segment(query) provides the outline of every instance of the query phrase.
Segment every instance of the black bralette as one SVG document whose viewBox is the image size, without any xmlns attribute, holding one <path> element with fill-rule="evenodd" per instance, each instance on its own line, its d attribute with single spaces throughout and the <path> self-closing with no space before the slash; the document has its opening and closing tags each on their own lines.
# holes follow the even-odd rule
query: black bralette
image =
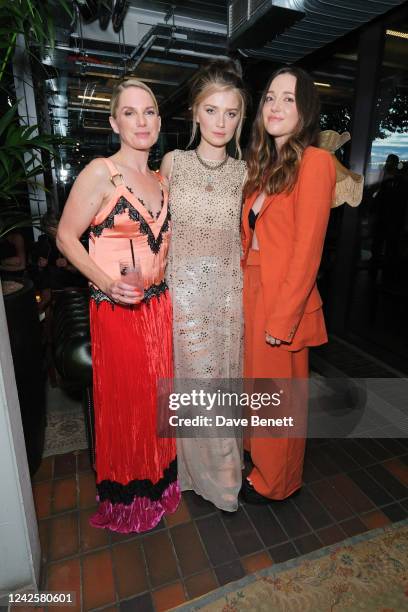
<svg viewBox="0 0 408 612">
<path fill-rule="evenodd" d="M 259 213 L 255 214 L 252 208 L 251 208 L 248 215 L 249 226 L 253 231 L 255 228 L 255 226 L 257 219 Z"/>
</svg>

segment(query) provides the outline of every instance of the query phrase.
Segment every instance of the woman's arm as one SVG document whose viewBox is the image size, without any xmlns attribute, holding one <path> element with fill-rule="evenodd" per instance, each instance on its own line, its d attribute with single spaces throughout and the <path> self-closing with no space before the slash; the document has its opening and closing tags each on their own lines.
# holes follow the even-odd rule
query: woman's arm
<svg viewBox="0 0 408 612">
<path fill-rule="evenodd" d="M 93 261 L 80 241 L 80 237 L 88 227 L 105 202 L 109 197 L 109 175 L 107 167 L 103 161 L 98 159 L 93 161 L 80 173 L 73 186 L 64 208 L 63 214 L 59 223 L 56 241 L 59 251 L 87 278 L 113 300 L 121 303 L 134 304 L 140 301 L 141 297 L 136 295 L 133 287 L 117 279 L 113 279 Z"/>
<path fill-rule="evenodd" d="M 297 197 L 294 208 L 295 224 L 294 240 L 292 245 L 287 245 L 291 250 L 291 256 L 289 268 L 285 279 L 279 289 L 272 313 L 268 313 L 266 329 L 267 334 L 288 343 L 291 342 L 304 312 L 305 305 L 316 280 L 322 253 L 336 179 L 335 166 L 330 154 L 326 151 L 313 149 L 313 156 L 309 153 L 300 170 Z"/>
<path fill-rule="evenodd" d="M 172 173 L 174 157 L 174 152 L 169 152 L 164 155 L 161 163 L 160 172 L 161 176 L 165 179 L 167 188 L 169 187 L 169 185 Z"/>
</svg>

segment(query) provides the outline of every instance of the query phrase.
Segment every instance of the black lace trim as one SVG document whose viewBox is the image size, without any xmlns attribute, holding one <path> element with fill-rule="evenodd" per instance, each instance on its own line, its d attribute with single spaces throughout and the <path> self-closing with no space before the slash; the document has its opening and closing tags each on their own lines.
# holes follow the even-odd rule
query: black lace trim
<svg viewBox="0 0 408 612">
<path fill-rule="evenodd" d="M 147 235 L 147 240 L 152 253 L 157 254 L 160 250 L 163 238 L 163 233 L 169 232 L 169 222 L 171 218 L 169 207 L 166 216 L 157 238 L 155 238 L 150 226 L 144 218 L 139 212 L 124 196 L 121 196 L 117 203 L 105 220 L 97 225 L 92 225 L 90 228 L 90 233 L 93 233 L 95 237 L 100 237 L 105 228 L 112 229 L 114 226 L 114 219 L 116 215 L 121 214 L 127 210 L 130 220 L 140 223 L 140 230 L 142 234 Z"/>
<path fill-rule="evenodd" d="M 151 298 L 155 297 L 159 298 L 161 294 L 162 294 L 168 289 L 168 285 L 164 279 L 161 283 L 152 285 L 147 289 L 144 292 L 144 297 L 143 301 L 148 302 Z"/>
<path fill-rule="evenodd" d="M 90 226 L 90 232 L 96 237 L 100 237 L 102 233 L 105 228 L 110 229 L 114 228 L 114 219 L 116 215 L 122 214 L 128 209 L 130 204 L 123 195 L 121 196 L 115 206 L 105 220 L 99 224 Z"/>
<path fill-rule="evenodd" d="M 154 215 L 150 209 L 144 201 L 144 200 L 139 197 L 136 196 L 139 201 L 150 215 L 152 218 L 157 220 L 160 215 L 164 202 L 164 192 L 161 184 L 160 182 L 161 195 L 161 199 L 160 210 Z M 134 195 L 134 190 L 130 187 L 126 186 L 127 190 Z"/>
<path fill-rule="evenodd" d="M 146 221 L 135 208 L 131 207 L 128 212 L 129 218 L 134 221 L 139 222 L 140 226 L 140 232 L 147 236 L 147 241 L 150 248 L 153 253 L 157 254 L 160 250 L 163 238 L 163 233 L 169 232 L 169 222 L 171 218 L 170 211 L 168 208 L 165 219 L 158 235 L 157 240 L 152 231 L 150 225 Z"/>
<path fill-rule="evenodd" d="M 99 498 L 101 502 L 107 500 L 113 503 L 121 503 L 129 506 L 133 502 L 135 497 L 147 497 L 153 501 L 159 500 L 169 485 L 177 480 L 177 459 L 174 459 L 164 471 L 163 476 L 157 483 L 153 484 L 151 480 L 147 479 L 141 480 L 133 480 L 126 485 L 113 481 L 105 480 L 96 485 Z"/>
<path fill-rule="evenodd" d="M 163 280 L 158 284 L 154 284 L 144 290 L 144 297 L 142 301 L 146 303 L 150 301 L 154 297 L 159 298 L 168 288 L 167 282 Z M 89 293 L 90 299 L 93 299 L 96 303 L 98 305 L 103 302 L 107 302 L 111 304 L 113 308 L 117 304 L 103 292 L 99 289 L 91 285 L 90 285 L 89 289 Z"/>
<path fill-rule="evenodd" d="M 107 302 L 114 306 L 115 302 L 99 289 L 91 285 L 90 284 L 89 291 L 89 295 L 90 299 L 93 299 L 96 303 L 98 305 L 103 302 Z"/>
</svg>

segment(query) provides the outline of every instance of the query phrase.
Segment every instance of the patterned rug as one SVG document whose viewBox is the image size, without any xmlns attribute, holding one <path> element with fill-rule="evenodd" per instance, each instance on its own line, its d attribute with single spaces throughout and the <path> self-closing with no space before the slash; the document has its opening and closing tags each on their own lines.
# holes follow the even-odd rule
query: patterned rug
<svg viewBox="0 0 408 612">
<path fill-rule="evenodd" d="M 84 449 L 88 447 L 83 409 L 80 399 L 69 396 L 62 388 L 47 386 L 47 425 L 45 433 L 45 441 L 43 457 L 59 454 L 63 454 L 77 450 Z"/>
<path fill-rule="evenodd" d="M 175 608 L 179 612 L 183 611 L 220 612 L 356 612 L 360 610 L 370 612 L 400 612 L 408 610 L 408 519 L 392 525 L 350 538 L 340 543 L 287 562 L 275 565 L 245 577 L 237 582 L 229 584 L 189 603 Z"/>
</svg>

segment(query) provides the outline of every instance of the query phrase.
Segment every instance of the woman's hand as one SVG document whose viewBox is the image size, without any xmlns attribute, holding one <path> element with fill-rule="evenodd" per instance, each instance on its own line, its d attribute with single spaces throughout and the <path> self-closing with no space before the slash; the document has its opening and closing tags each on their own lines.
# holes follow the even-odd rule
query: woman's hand
<svg viewBox="0 0 408 612">
<path fill-rule="evenodd" d="M 272 336 L 267 333 L 266 334 L 266 342 L 272 346 L 278 346 L 280 345 L 282 341 L 279 339 Z"/>
<path fill-rule="evenodd" d="M 38 259 L 38 266 L 39 268 L 43 268 L 47 267 L 48 263 L 48 259 L 45 258 L 41 256 Z"/>
<path fill-rule="evenodd" d="M 139 303 L 143 299 L 144 295 L 137 289 L 131 285 L 127 284 L 120 280 L 113 280 L 110 284 L 105 292 L 114 302 L 120 304 L 133 305 Z"/>
</svg>

